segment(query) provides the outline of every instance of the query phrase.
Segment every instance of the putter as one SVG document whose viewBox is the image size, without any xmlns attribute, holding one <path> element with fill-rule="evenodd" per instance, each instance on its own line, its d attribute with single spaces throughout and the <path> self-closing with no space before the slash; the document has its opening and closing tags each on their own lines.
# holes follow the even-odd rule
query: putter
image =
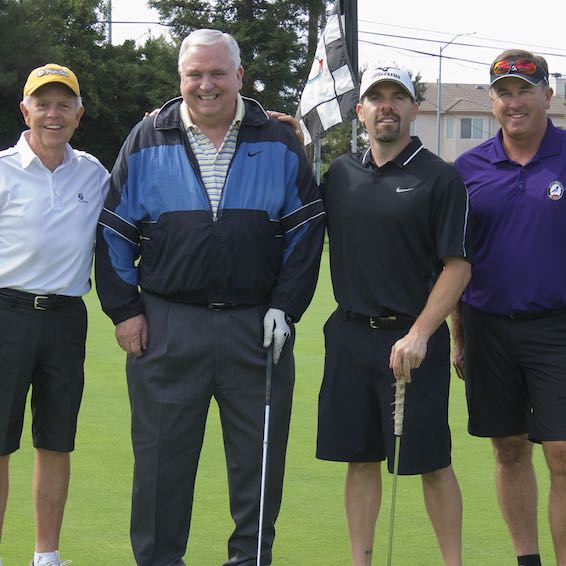
<svg viewBox="0 0 566 566">
<path fill-rule="evenodd" d="M 392 486 L 392 498 L 389 529 L 389 538 L 387 566 L 391 566 L 393 543 L 393 539 L 395 512 L 396 496 L 400 446 L 400 441 L 403 430 L 404 408 L 406 381 L 402 380 L 396 380 L 395 406 L 394 413 L 394 430 L 395 440 L 394 463 Z"/>
<path fill-rule="evenodd" d="M 263 448 L 262 461 L 260 499 L 258 527 L 257 558 L 256 566 L 261 566 L 261 549 L 263 524 L 264 506 L 266 477 L 268 446 L 269 420 L 270 414 L 271 392 L 271 388 L 273 361 L 273 343 L 267 348 L 266 377 L 265 405 L 264 422 Z"/>
</svg>

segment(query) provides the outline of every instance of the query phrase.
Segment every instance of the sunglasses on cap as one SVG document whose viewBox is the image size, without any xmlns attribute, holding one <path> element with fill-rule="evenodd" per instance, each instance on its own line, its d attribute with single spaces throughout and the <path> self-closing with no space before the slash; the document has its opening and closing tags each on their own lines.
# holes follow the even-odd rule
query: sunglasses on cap
<svg viewBox="0 0 566 566">
<path fill-rule="evenodd" d="M 490 71 L 492 82 L 507 75 L 513 75 L 522 77 L 532 84 L 536 84 L 542 81 L 547 81 L 547 75 L 541 66 L 535 61 L 531 59 L 518 59 L 516 60 L 504 59 L 494 63 L 492 66 Z"/>
</svg>

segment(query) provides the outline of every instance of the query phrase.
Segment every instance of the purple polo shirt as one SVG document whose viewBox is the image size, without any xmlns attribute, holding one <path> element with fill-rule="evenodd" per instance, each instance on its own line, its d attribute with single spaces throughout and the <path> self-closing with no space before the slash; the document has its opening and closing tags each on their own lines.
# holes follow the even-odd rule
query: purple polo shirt
<svg viewBox="0 0 566 566">
<path fill-rule="evenodd" d="M 548 119 L 548 127 L 539 150 L 529 163 L 523 166 L 510 160 L 503 149 L 501 130 L 492 138 L 465 153 L 456 160 L 455 165 L 466 183 L 470 197 L 471 229 L 474 257 L 471 280 L 464 293 L 462 301 L 481 311 L 498 315 L 566 308 L 566 194 L 566 132 L 557 128 Z"/>
</svg>

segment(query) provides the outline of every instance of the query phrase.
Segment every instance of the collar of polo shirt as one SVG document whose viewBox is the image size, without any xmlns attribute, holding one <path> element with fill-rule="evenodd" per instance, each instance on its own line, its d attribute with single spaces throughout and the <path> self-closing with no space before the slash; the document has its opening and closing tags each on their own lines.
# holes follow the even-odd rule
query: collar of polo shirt
<svg viewBox="0 0 566 566">
<path fill-rule="evenodd" d="M 185 130 L 187 130 L 190 128 L 196 129 L 200 129 L 191 119 L 188 107 L 185 101 L 182 101 L 180 108 L 180 114 Z M 245 106 L 242 98 L 240 94 L 238 94 L 237 99 L 237 104 L 235 116 L 232 122 L 232 125 L 240 125 L 244 117 L 245 113 Z"/>
</svg>

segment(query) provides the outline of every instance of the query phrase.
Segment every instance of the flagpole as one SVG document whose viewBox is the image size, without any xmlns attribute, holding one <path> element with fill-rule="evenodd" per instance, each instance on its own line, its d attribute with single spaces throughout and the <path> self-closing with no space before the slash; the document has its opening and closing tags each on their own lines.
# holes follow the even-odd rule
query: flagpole
<svg viewBox="0 0 566 566">
<path fill-rule="evenodd" d="M 317 46 L 313 62 L 299 104 L 296 115 L 304 135 L 306 145 L 311 147 L 314 154 L 316 140 L 323 136 L 326 131 L 339 124 L 351 120 L 355 113 L 355 107 L 358 101 L 357 54 L 357 0 L 336 0 L 333 8 L 328 17 Z M 314 170 L 320 166 L 320 149 L 316 149 L 317 155 L 312 156 Z M 347 37 L 345 31 L 347 15 L 350 28 L 354 25 L 353 36 Z M 350 50 L 354 58 L 354 65 L 352 65 L 346 40 L 350 38 Z M 354 17 L 350 17 L 353 10 Z"/>
<path fill-rule="evenodd" d="M 313 162 L 314 168 L 314 174 L 317 185 L 320 185 L 321 167 L 321 138 L 317 138 L 314 143 L 314 158 L 313 156 L 314 164 Z"/>
<path fill-rule="evenodd" d="M 342 7 L 342 12 L 345 17 L 345 30 L 347 50 L 354 75 L 357 77 L 359 72 L 358 67 L 358 9 L 357 0 L 343 0 Z M 357 132 L 358 124 L 356 116 L 352 120 L 351 143 L 351 153 L 356 154 L 358 150 L 357 145 Z"/>
</svg>

